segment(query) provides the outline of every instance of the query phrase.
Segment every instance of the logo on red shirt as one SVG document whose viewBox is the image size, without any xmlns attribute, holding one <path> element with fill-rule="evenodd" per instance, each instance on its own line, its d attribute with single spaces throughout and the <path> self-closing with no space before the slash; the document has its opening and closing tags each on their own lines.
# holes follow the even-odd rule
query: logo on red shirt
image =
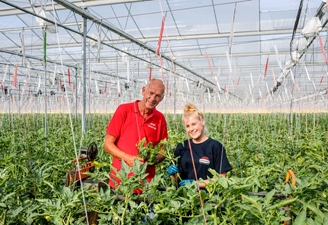
<svg viewBox="0 0 328 225">
<path fill-rule="evenodd" d="M 156 125 L 153 123 L 149 123 L 148 126 L 149 127 L 155 130 L 156 130 Z"/>
</svg>

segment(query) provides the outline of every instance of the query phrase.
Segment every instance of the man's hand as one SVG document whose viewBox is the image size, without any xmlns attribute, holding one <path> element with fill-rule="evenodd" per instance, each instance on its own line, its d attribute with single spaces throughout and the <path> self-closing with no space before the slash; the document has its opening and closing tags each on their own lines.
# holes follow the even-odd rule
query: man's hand
<svg viewBox="0 0 328 225">
<path fill-rule="evenodd" d="M 136 156 L 128 155 L 124 158 L 124 160 L 127 164 L 128 165 L 132 167 L 134 164 L 135 159 L 138 159 L 140 163 L 140 165 L 144 164 L 144 159 Z"/>
</svg>

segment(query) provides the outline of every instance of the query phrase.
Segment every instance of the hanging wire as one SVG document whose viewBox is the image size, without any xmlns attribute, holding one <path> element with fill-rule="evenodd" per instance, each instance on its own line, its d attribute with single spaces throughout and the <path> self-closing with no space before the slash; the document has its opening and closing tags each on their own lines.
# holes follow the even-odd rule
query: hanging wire
<svg viewBox="0 0 328 225">
<path fill-rule="evenodd" d="M 198 178 L 196 170 L 196 167 L 194 161 L 192 149 L 189 137 L 188 139 L 188 144 L 189 148 L 192 161 L 193 168 L 196 181 L 197 185 L 197 188 L 199 195 L 202 211 L 203 216 L 204 220 L 204 224 L 208 224 L 206 222 L 206 218 L 205 213 L 203 200 L 200 192 L 200 188 L 198 184 Z"/>
<path fill-rule="evenodd" d="M 65 91 L 66 102 L 68 107 L 68 112 L 71 130 L 75 156 L 76 161 L 77 171 L 80 171 L 79 157 L 77 151 L 76 145 L 75 136 L 72 119 L 70 104 L 68 95 L 68 91 Z M 86 217 L 86 223 L 89 225 L 89 222 L 87 209 L 85 197 L 84 193 L 84 189 L 82 183 L 82 178 L 83 177 L 79 176 L 79 181 L 81 185 L 80 185 L 83 203 L 83 206 Z M 64 73 L 63 65 L 63 61 L 62 56 L 60 50 L 59 52 L 59 57 L 62 71 L 63 75 L 64 84 L 65 90 L 68 90 L 66 86 L 66 81 Z M 59 36 L 59 32 L 57 32 L 56 35 L 58 47 L 58 49 L 61 49 Z M 54 1 L 52 0 L 52 9 L 55 14 L 55 10 Z M 55 20 L 54 22 L 56 29 L 57 30 L 58 30 L 57 23 Z M 83 138 L 83 133 L 82 136 Z"/>
<path fill-rule="evenodd" d="M 302 10 L 303 4 L 303 0 L 301 0 L 300 3 L 298 11 L 294 25 L 293 30 L 292 37 L 290 43 L 290 53 L 291 59 L 293 62 L 292 49 L 293 43 L 295 34 L 297 29 L 300 17 Z"/>
</svg>

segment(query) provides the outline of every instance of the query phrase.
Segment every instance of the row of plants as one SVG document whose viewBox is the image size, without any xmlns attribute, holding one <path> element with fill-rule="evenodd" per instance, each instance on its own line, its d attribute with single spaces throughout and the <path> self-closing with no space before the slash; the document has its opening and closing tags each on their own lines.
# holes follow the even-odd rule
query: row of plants
<svg viewBox="0 0 328 225">
<path fill-rule="evenodd" d="M 328 114 L 309 114 L 296 113 L 292 114 L 205 114 L 209 136 L 222 142 L 227 150 L 227 155 L 234 169 L 224 179 L 213 172 L 217 179 L 209 184 L 206 189 L 198 192 L 195 183 L 179 188 L 172 181 L 166 171 L 173 159 L 173 154 L 176 144 L 184 140 L 186 136 L 180 116 L 166 115 L 169 129 L 169 137 L 165 145 L 167 159 L 157 166 L 157 174 L 150 184 L 145 181 L 145 165 L 137 164 L 131 168 L 124 164 L 123 168 L 119 173 L 122 183 L 116 191 L 107 188 L 106 181 L 109 175 L 111 158 L 103 149 L 105 130 L 112 115 L 87 115 L 87 131 L 83 133 L 81 126 L 81 116 L 73 117 L 66 114 L 27 114 L 18 116 L 5 114 L 0 115 L 0 224 L 90 224 L 95 222 L 85 216 L 85 211 L 96 213 L 98 224 L 282 224 L 285 220 L 297 225 L 308 224 L 328 224 Z M 92 141 L 98 145 L 99 152 L 95 162 L 96 168 L 94 172 L 89 174 L 92 181 L 103 183 L 102 187 L 85 183 L 80 187 L 75 185 L 65 186 L 66 172 L 74 167 L 73 161 L 80 148 L 88 146 Z M 296 185 L 284 181 L 288 170 L 292 170 L 296 176 Z M 142 195 L 134 195 L 132 190 L 143 187 Z M 126 179 L 131 170 L 136 175 L 132 178 Z"/>
</svg>

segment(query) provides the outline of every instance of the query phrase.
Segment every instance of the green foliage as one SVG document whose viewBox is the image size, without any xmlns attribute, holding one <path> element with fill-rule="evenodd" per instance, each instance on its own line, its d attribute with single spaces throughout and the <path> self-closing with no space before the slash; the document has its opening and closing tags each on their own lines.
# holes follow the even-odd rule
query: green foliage
<svg viewBox="0 0 328 225">
<path fill-rule="evenodd" d="M 169 139 L 161 143 L 164 147 L 162 153 L 167 159 L 156 166 L 157 174 L 151 182 L 147 182 L 145 178 L 146 164 L 140 165 L 137 160 L 134 167 L 129 167 L 123 162 L 123 169 L 117 173 L 123 183 L 115 190 L 108 188 L 107 183 L 112 158 L 103 149 L 106 128 L 111 115 L 88 115 L 87 120 L 88 131 L 83 134 L 81 130 L 81 116 L 73 117 L 71 122 L 68 115 L 60 114 L 47 115 L 46 127 L 44 115 L 0 115 L 0 224 L 82 224 L 86 221 L 84 203 L 87 211 L 98 213 L 98 224 L 146 224 L 141 218 L 147 218 L 149 224 L 203 224 L 205 217 L 207 224 L 280 224 L 284 221 L 291 220 L 293 224 L 328 224 L 328 114 L 302 114 L 286 114 L 206 114 L 206 124 L 209 132 L 209 136 L 222 142 L 227 151 L 227 155 L 233 167 L 225 179 L 214 171 L 210 171 L 216 179 L 208 184 L 205 190 L 197 191 L 195 183 L 179 188 L 172 181 L 166 171 L 169 165 L 175 162 L 174 153 L 176 144 L 187 138 L 180 117 L 176 120 L 172 115 L 167 115 Z M 90 179 L 104 183 L 105 188 L 98 189 L 84 182 L 82 188 L 73 185 L 69 187 L 64 187 L 66 171 L 73 168 L 72 161 L 75 157 L 75 149 L 86 147 L 93 141 L 98 145 L 98 155 L 95 162 L 96 170 L 90 174 Z M 285 182 L 286 172 L 290 169 L 296 174 L 296 186 Z M 143 144 L 146 156 L 142 158 L 150 157 L 152 146 Z M 142 195 L 133 194 L 134 189 L 143 189 Z M 162 185 L 167 191 L 159 190 Z M 133 177 L 127 178 L 133 172 Z M 150 207 L 154 212 L 148 212 Z"/>
<path fill-rule="evenodd" d="M 152 142 L 150 142 L 146 143 L 146 138 L 144 138 L 139 142 L 137 143 L 138 151 L 139 149 L 138 157 L 145 159 L 145 163 L 146 161 L 148 165 L 152 165 L 155 163 L 156 157 L 160 152 L 162 145 L 163 147 L 163 142 L 161 142 L 155 146 L 153 146 Z"/>
</svg>

